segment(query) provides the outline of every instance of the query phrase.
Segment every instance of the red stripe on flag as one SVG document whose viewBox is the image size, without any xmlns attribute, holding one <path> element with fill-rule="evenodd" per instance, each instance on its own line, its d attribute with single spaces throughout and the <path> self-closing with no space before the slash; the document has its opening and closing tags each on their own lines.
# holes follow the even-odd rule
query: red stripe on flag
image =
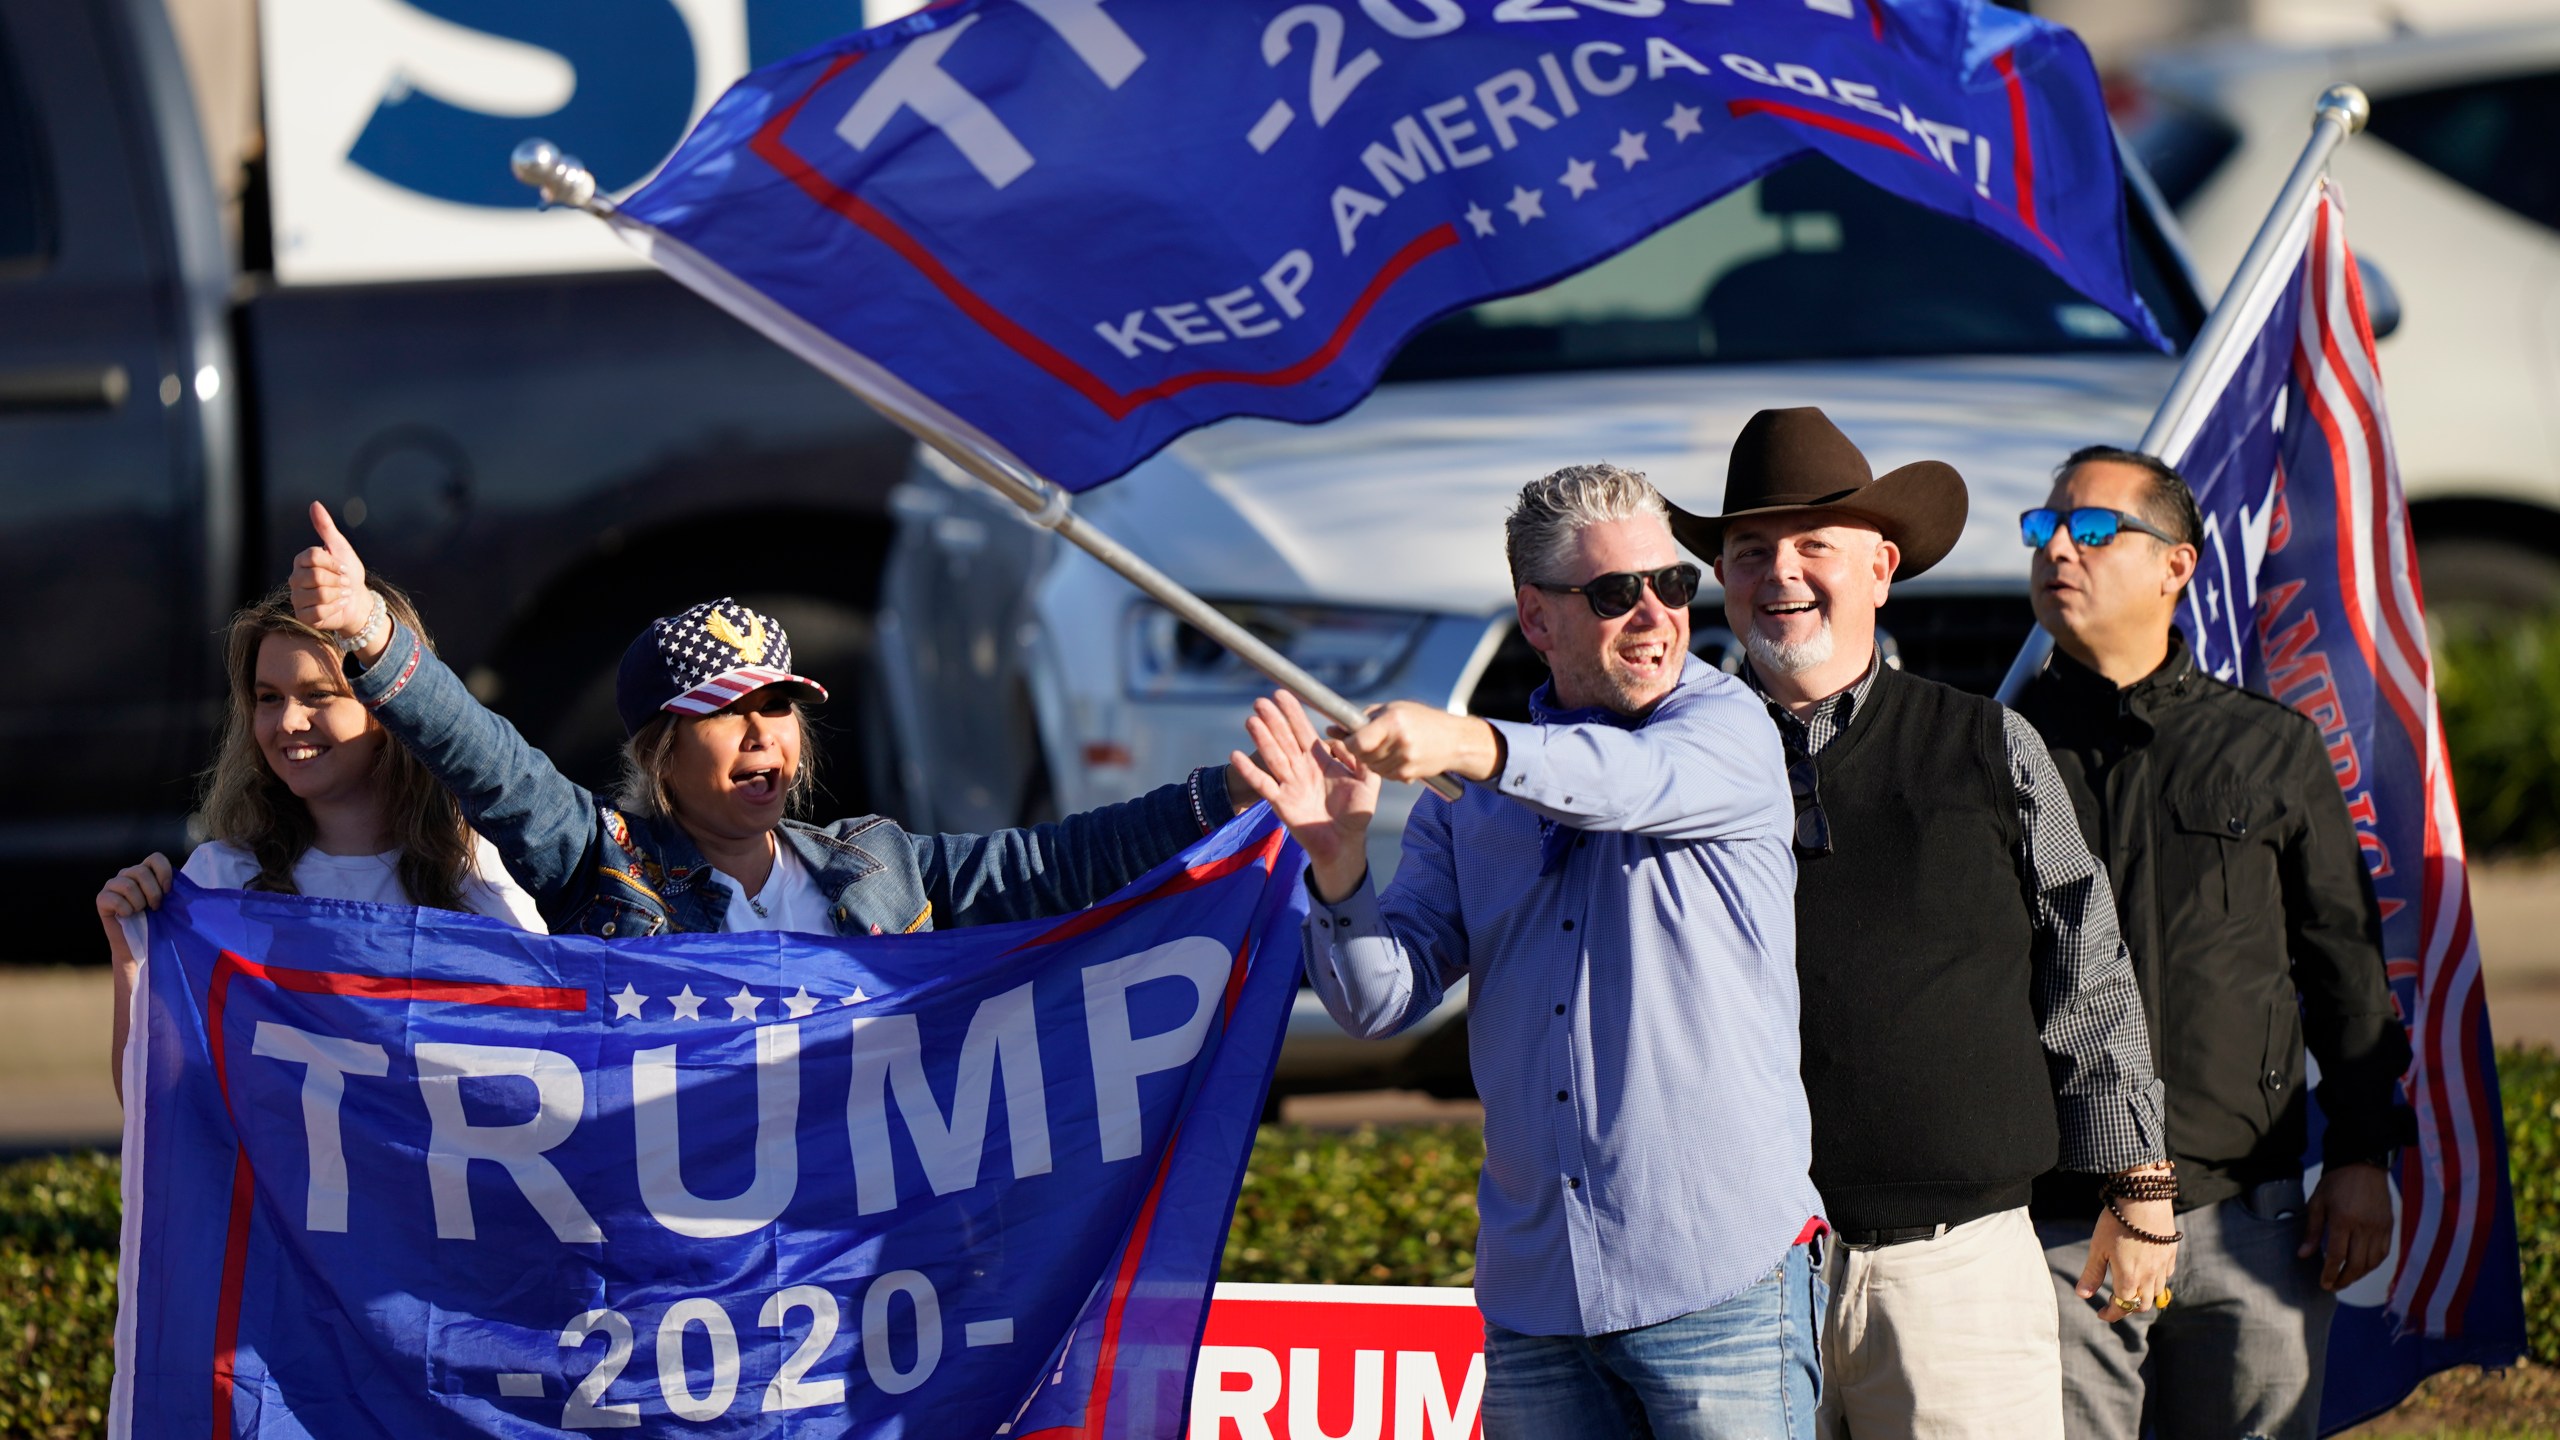
<svg viewBox="0 0 2560 1440">
<path fill-rule="evenodd" d="M 1386 291 L 1423 260 L 1459 244 L 1454 225 L 1444 223 L 1414 237 L 1389 258 L 1363 288 L 1329 337 L 1309 357 L 1270 371 L 1207 370 L 1180 374 L 1123 394 L 978 295 L 892 218 L 837 184 L 791 149 L 782 134 L 817 91 L 860 57 L 846 56 L 835 60 L 804 93 L 759 130 L 748 144 L 755 154 L 821 205 L 873 236 L 908 263 L 961 312 L 1018 355 L 1088 400 L 1116 422 L 1146 405 L 1202 386 L 1222 384 L 1283 388 L 1301 383 L 1332 364 Z"/>
<path fill-rule="evenodd" d="M 1993 57 L 1993 66 L 2002 77 L 2007 96 L 2012 124 L 2013 170 L 2016 211 L 2023 225 L 2050 246 L 2054 243 L 2043 232 L 2036 217 L 2034 166 L 2030 122 L 2022 80 L 2015 68 L 2014 51 L 2004 51 Z"/>
<path fill-rule="evenodd" d="M 1895 152 L 1926 163 L 1934 163 L 1898 134 L 1835 115 L 1780 101 L 1763 99 L 1741 99 L 1727 102 L 1728 112 L 1735 117 L 1767 115 L 1796 122 Z"/>
<path fill-rule="evenodd" d="M 2485 1009 L 2458 822 L 2434 698 L 2414 549 L 2388 431 L 2368 317 L 2334 200 L 2323 197 L 2311 249 L 2304 321 L 2294 352 L 2295 380 L 2330 458 L 2341 599 L 2367 673 L 2422 783 L 2419 853 L 2393 855 L 2397 867 L 2416 865 L 2418 955 L 2389 961 L 2391 978 L 2413 981 L 2418 996 L 2407 1021 L 2416 1056 L 2408 1084 L 2425 1139 L 2402 1164 L 2401 1271 L 2392 1288 L 2392 1306 L 2419 1334 L 2459 1336 L 2498 1216 L 2494 1113 L 2481 1038 Z"/>
<path fill-rule="evenodd" d="M 224 950 L 208 984 L 207 1019 L 211 1056 L 226 1113 L 231 1115 L 236 1158 L 213 1345 L 214 1436 L 219 1440 L 230 1434 L 236 1378 L 236 1357 L 254 1193 L 253 1171 L 228 1085 L 225 1016 L 231 979 L 245 974 L 292 993 L 337 995 L 349 998 L 480 1005 L 519 1009 L 583 1011 L 588 995 L 583 988 L 516 986 L 410 977 L 386 977 L 273 966 Z"/>
<path fill-rule="evenodd" d="M 2402 1266 L 2417 1265 L 2414 1282 L 2408 1288 L 2410 1318 L 2423 1334 L 2450 1258 L 2453 1228 L 2446 1215 L 2456 1210 L 2462 1146 L 2443 1092 L 2443 1053 L 2439 1037 L 2453 967 L 2437 963 L 2426 965 L 2412 1037 L 2414 1051 L 2412 1097 L 2420 1102 L 2420 1117 L 2435 1145 L 2420 1144 L 2422 1204 L 2432 1212 L 2433 1223 L 2424 1256 L 2404 1248 Z M 2440 903 L 2443 889 L 2441 872 L 2430 864 L 2421 882 L 2421 928 Z"/>
<path fill-rule="evenodd" d="M 269 981 L 280 989 L 295 993 L 339 995 L 353 998 L 463 1004 L 534 1010 L 579 1011 L 587 1007 L 587 992 L 582 988 L 509 985 L 412 977 L 387 977 L 271 966 L 224 951 L 222 968 Z M 228 978 L 218 971 L 217 981 Z"/>
<path fill-rule="evenodd" d="M 1100 928 L 1135 907 L 1203 886 L 1258 864 L 1270 872 L 1286 835 L 1276 827 L 1261 845 L 1175 874 L 1150 891 L 1083 910 L 1017 947 L 1011 953 L 1080 936 Z"/>
<path fill-rule="evenodd" d="M 1079 1427 L 1050 1427 L 1024 1435 L 1020 1440 L 1068 1440 L 1068 1436 L 1101 1437 L 1108 1412 L 1109 1392 L 1119 1344 L 1119 1332 L 1134 1279 L 1179 1139 L 1179 1124 L 1171 1134 L 1146 1199 L 1134 1224 L 1115 1278 L 1111 1301 L 1108 1305 L 1084 1423 Z M 1222 1008 L 1222 1025 L 1230 1021 L 1249 967 L 1250 937 L 1234 958 Z M 1229 859 L 1260 859 L 1269 870 L 1283 832 L 1275 831 L 1270 842 L 1256 851 Z"/>
<path fill-rule="evenodd" d="M 215 1440 L 225 1440 L 232 1434 L 238 1341 L 250 1219 L 253 1211 L 254 1187 L 252 1168 L 244 1149 L 237 1152 L 226 1236 L 224 1269 L 218 1297 L 212 1363 L 213 1393 L 212 1434 Z"/>
<path fill-rule="evenodd" d="M 2452 1294 L 2445 1308 L 2448 1335 L 2459 1336 L 2474 1287 L 2482 1271 L 2494 1218 L 2495 1179 L 2483 1166 L 2472 1166 L 2481 1174 L 2482 1184 L 2477 1189 L 2467 1250 L 2454 1274 Z M 2485 994 L 2475 972 L 2454 1021 L 2462 1054 L 2459 1063 L 2471 1095 L 2473 1120 L 2478 1133 L 2485 1135 L 2488 1112 L 2475 1041 L 2485 1008 Z M 2454 936 L 2448 948 L 2453 968 L 2460 969 L 2475 939 L 2466 880 L 2457 877 L 2454 882 L 2462 887 Z"/>
</svg>

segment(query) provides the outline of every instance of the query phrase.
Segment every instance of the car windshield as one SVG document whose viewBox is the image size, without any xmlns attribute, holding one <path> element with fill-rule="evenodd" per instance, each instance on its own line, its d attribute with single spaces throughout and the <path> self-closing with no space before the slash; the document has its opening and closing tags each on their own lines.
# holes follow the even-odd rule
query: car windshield
<svg viewBox="0 0 2560 1440">
<path fill-rule="evenodd" d="M 1393 381 L 1640 366 L 1897 356 L 2150 351 L 2128 327 L 2030 258 L 1982 230 L 1893 196 L 1820 157 L 1807 157 L 1730 193 L 1600 264 L 1544 288 L 1472 307 L 1427 328 L 1408 343 L 1386 373 Z M 2129 193 L 2138 284 L 2165 331 L 2181 344 L 2197 322 L 2195 301 L 2182 280 L 2170 279 L 2166 247 Z"/>
</svg>

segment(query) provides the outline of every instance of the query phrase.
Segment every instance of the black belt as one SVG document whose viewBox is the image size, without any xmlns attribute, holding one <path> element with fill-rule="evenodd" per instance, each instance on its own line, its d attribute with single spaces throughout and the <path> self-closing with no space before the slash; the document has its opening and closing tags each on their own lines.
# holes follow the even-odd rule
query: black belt
<svg viewBox="0 0 2560 1440">
<path fill-rule="evenodd" d="M 1841 1229 L 1834 1231 L 1841 1243 L 1853 1249 L 1873 1249 L 1940 1238 L 1954 1227 L 1942 1224 L 1862 1230 Z"/>
</svg>

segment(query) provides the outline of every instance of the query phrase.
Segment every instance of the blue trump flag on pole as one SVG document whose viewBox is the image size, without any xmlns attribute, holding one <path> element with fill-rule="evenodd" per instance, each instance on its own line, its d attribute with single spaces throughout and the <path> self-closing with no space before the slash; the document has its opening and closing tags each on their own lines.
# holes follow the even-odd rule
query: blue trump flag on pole
<svg viewBox="0 0 2560 1440">
<path fill-rule="evenodd" d="M 149 1436 L 543 1435 L 596 1429 L 705 1435 L 1166 1436 L 1176 1431 L 1212 1279 L 1296 983 L 1302 856 L 1259 806 L 1104 904 L 1059 920 L 880 940 L 758 933 L 619 941 L 535 936 L 441 912 L 179 887 L 152 920 L 126 1075 L 125 1233 L 111 1433 Z"/>
<path fill-rule="evenodd" d="M 1889 192 L 1980 226 L 2037 259 L 2140 336 L 2167 348 L 2133 283 L 2121 172 L 2095 74 L 2077 38 L 2051 22 L 1970 0 L 1220 0 L 959 0 L 753 72 L 717 102 L 656 178 L 607 217 L 653 260 L 920 431 L 948 435 L 1079 491 L 1117 476 L 1186 430 L 1235 414 L 1317 422 L 1358 402 L 1405 339 L 1435 316 L 1572 273 L 1798 156 L 1819 152 Z"/>
<path fill-rule="evenodd" d="M 2392 1254 L 2374 1273 L 2343 1291 L 2330 1331 L 2321 1427 L 2334 1432 L 2394 1406 L 2426 1375 L 2460 1364 L 2508 1366 L 2524 1347 L 2523 1297 L 2507 1153 L 2461 830 L 2439 722 L 2409 517 L 2396 469 L 2374 343 L 2338 199 L 2324 186 L 2286 220 L 2274 261 L 2243 297 L 2236 337 L 2206 376 L 2200 402 L 2162 444 L 2163 458 L 2182 467 L 2195 491 L 2207 533 L 2178 620 L 2201 666 L 2221 678 L 2271 695 L 2310 717 L 2321 729 L 2377 900 L 2388 981 L 2414 1057 L 2403 1084 L 2416 1132 L 2392 1174 L 2397 1223 Z"/>
</svg>

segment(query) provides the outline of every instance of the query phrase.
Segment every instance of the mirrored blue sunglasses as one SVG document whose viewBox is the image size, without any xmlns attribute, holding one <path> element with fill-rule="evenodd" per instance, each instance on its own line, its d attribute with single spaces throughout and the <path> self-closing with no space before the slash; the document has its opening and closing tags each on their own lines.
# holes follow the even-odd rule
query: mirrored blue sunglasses
<svg viewBox="0 0 2560 1440">
<path fill-rule="evenodd" d="M 2023 512 L 2020 518 L 2021 539 L 2028 548 L 2039 549 L 2050 543 L 2058 529 L 2067 534 L 2076 546 L 2102 547 L 2113 542 L 2122 530 L 2133 530 L 2172 544 L 2182 543 L 2175 537 L 2128 512 L 2098 507 L 2074 508 L 2065 514 L 2050 507 L 2040 507 Z"/>
</svg>

